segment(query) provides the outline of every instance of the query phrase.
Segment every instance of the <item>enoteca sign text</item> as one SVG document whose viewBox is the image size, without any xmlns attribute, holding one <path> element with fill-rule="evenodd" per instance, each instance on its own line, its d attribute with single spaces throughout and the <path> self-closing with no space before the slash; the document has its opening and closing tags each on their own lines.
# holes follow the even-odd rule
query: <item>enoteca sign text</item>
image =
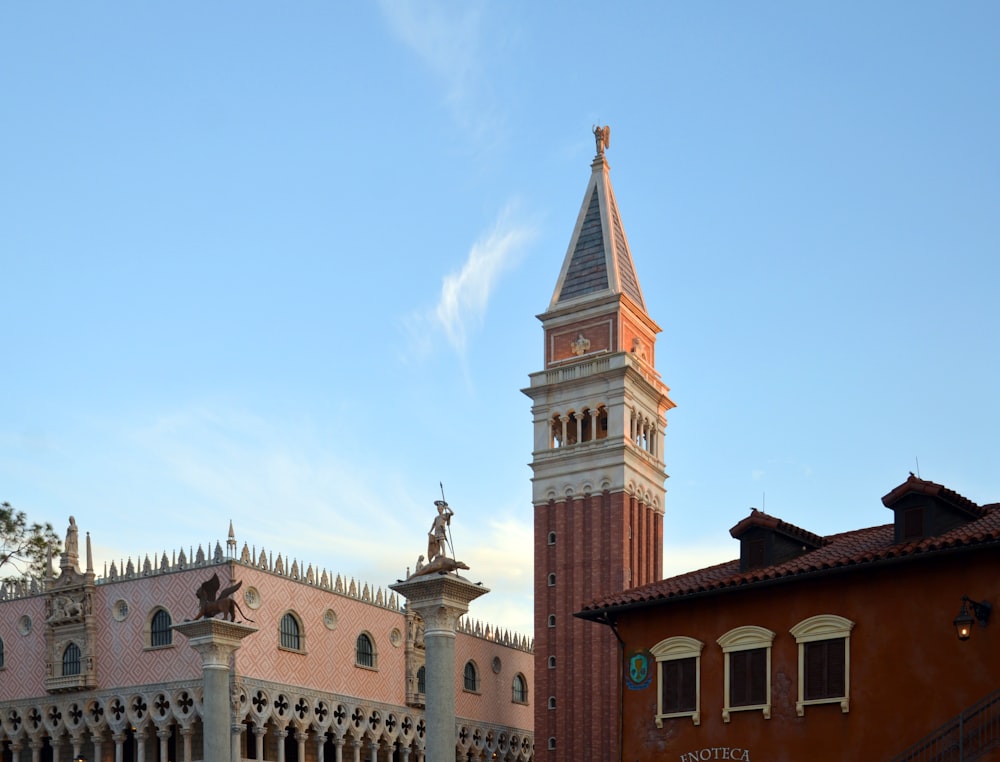
<svg viewBox="0 0 1000 762">
<path fill-rule="evenodd" d="M 750 762 L 750 753 L 748 749 L 736 747 L 710 747 L 685 753 L 680 755 L 680 762 L 706 762 L 712 760 L 734 760 L 742 762 Z"/>
</svg>

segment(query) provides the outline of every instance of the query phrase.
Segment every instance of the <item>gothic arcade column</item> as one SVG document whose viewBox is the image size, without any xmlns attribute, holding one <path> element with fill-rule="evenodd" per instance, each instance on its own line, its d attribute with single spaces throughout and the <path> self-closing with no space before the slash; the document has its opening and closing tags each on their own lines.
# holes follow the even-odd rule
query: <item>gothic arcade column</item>
<svg viewBox="0 0 1000 762">
<path fill-rule="evenodd" d="M 188 638 L 190 645 L 202 656 L 203 674 L 203 758 L 205 762 L 235 762 L 232 756 L 231 727 L 233 722 L 230 695 L 230 658 L 240 646 L 242 639 L 256 632 L 257 628 L 217 619 L 202 619 L 175 625 L 171 628 Z"/>
</svg>

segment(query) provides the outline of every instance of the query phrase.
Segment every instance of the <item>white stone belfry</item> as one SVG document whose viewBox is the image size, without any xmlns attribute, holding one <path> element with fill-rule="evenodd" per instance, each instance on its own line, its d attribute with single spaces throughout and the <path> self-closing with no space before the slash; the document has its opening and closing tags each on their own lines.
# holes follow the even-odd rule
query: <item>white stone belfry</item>
<svg viewBox="0 0 1000 762">
<path fill-rule="evenodd" d="M 188 638 L 190 645 L 202 656 L 203 678 L 203 714 L 204 736 L 203 761 L 208 762 L 238 762 L 240 757 L 238 749 L 234 749 L 235 743 L 233 729 L 234 721 L 230 697 L 230 660 L 244 638 L 256 632 L 257 628 L 238 623 L 215 619 L 202 619 L 173 625 L 173 629 Z"/>
<path fill-rule="evenodd" d="M 425 672 L 426 690 L 426 759 L 430 762 L 442 762 L 455 759 L 456 734 L 455 717 L 455 649 L 456 627 L 459 618 L 468 611 L 469 602 L 489 592 L 487 587 L 469 581 L 453 573 L 440 572 L 427 575 L 416 575 L 389 587 L 407 599 L 410 607 L 423 619 L 426 660 Z"/>
</svg>

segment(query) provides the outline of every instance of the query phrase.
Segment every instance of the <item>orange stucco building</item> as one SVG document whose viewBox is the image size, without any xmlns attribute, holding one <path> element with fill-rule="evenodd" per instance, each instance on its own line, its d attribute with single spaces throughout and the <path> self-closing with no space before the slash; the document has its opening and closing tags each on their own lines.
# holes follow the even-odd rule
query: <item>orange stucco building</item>
<svg viewBox="0 0 1000 762">
<path fill-rule="evenodd" d="M 619 643 L 618 706 L 610 721 L 621 725 L 620 760 L 687 762 L 722 759 L 768 762 L 815 760 L 1000 760 L 1000 620 L 987 609 L 1000 599 L 1000 504 L 978 505 L 944 486 L 912 476 L 881 499 L 893 516 L 893 522 L 823 537 L 756 510 L 730 530 L 741 546 L 739 559 L 610 595 L 583 608 L 576 616 L 614 634 Z M 972 618 L 967 639 L 959 639 L 954 620 L 963 608 Z"/>
</svg>

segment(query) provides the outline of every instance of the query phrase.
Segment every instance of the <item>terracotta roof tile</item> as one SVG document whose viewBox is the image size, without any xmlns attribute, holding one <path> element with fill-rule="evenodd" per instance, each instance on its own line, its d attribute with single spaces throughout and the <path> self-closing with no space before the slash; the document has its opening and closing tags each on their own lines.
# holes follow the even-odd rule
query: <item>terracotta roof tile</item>
<svg viewBox="0 0 1000 762">
<path fill-rule="evenodd" d="M 978 505 L 958 496 L 974 507 L 979 517 L 940 535 L 894 545 L 894 525 L 888 524 L 849 531 L 824 537 L 822 546 L 782 563 L 741 572 L 738 559 L 620 592 L 588 604 L 578 615 L 584 618 L 599 618 L 603 613 L 619 609 L 666 603 L 672 600 L 726 592 L 759 584 L 789 581 L 808 575 L 879 563 L 892 559 L 922 556 L 933 553 L 1000 542 L 1000 504 Z"/>
</svg>

